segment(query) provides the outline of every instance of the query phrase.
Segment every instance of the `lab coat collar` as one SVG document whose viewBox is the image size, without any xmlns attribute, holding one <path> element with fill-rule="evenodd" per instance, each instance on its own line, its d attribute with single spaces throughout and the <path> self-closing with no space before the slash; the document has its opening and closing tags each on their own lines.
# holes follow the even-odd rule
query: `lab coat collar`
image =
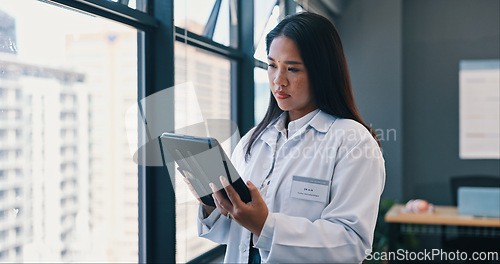
<svg viewBox="0 0 500 264">
<path fill-rule="evenodd" d="M 275 125 L 279 120 L 286 118 L 287 112 L 284 112 L 269 124 L 263 132 L 260 138 L 268 145 L 272 147 L 276 142 L 277 134 L 280 133 L 276 128 Z"/>
<path fill-rule="evenodd" d="M 321 110 L 309 121 L 310 122 L 306 125 L 310 126 L 320 133 L 326 133 L 337 118 Z M 279 120 L 286 118 L 287 111 L 283 113 L 268 125 L 261 135 L 261 139 L 268 145 L 272 147 L 276 144 L 276 139 L 279 132 L 275 125 Z M 304 132 L 305 130 L 300 129 Z"/>
<path fill-rule="evenodd" d="M 321 110 L 312 118 L 312 119 L 309 123 L 309 125 L 315 129 L 317 131 L 321 133 L 326 133 L 337 118 Z"/>
</svg>

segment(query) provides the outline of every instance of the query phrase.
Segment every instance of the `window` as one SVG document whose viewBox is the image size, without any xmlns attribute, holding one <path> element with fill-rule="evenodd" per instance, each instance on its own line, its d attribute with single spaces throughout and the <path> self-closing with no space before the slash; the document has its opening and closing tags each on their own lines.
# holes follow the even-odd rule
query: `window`
<svg viewBox="0 0 500 264">
<path fill-rule="evenodd" d="M 16 100 L 18 101 L 22 101 L 23 95 L 22 91 L 20 89 L 16 89 L 18 90 L 15 90 L 16 94 Z"/>
<path fill-rule="evenodd" d="M 191 260 L 217 245 L 196 237 L 196 226 L 192 225 L 195 203 L 190 195 L 181 191 L 183 184 L 176 184 L 177 206 L 177 259 L 172 238 L 160 232 L 156 225 L 169 225 L 173 219 L 145 219 L 146 212 L 161 211 L 160 217 L 175 210 L 158 202 L 174 200 L 160 192 L 146 179 L 159 178 L 158 172 L 137 166 L 127 154 L 143 140 L 144 128 L 130 127 L 124 132 L 124 111 L 142 98 L 173 85 L 174 44 L 160 42 L 166 39 L 175 43 L 175 76 L 177 83 L 191 83 L 196 92 L 201 118 L 237 121 L 245 126 L 251 126 L 252 121 L 235 119 L 240 113 L 241 94 L 234 93 L 238 88 L 251 92 L 253 84 L 252 72 L 242 72 L 255 64 L 248 59 L 254 50 L 241 48 L 239 28 L 252 32 L 251 21 L 256 21 L 255 43 L 259 43 L 265 23 L 259 18 L 268 16 L 276 1 L 255 0 L 256 18 L 240 15 L 253 5 L 251 1 L 217 0 L 102 0 L 84 1 L 62 0 L 2 0 L 0 6 L 0 128 L 10 140 L 15 134 L 15 148 L 0 147 L 0 179 L 6 180 L 8 172 L 1 166 L 7 162 L 12 173 L 6 193 L 19 195 L 19 213 L 15 226 L 21 228 L 13 245 L 0 244 L 0 262 L 72 262 L 146 262 L 182 262 Z M 166 113 L 167 119 L 175 117 L 176 125 L 181 127 L 191 121 L 177 108 L 175 113 Z M 1 211 L 0 232 L 12 233 L 13 225 L 3 225 L 10 212 Z M 58 241 L 52 251 L 59 254 L 49 256 L 42 249 L 45 241 Z M 211 132 L 225 139 L 232 131 L 224 126 Z M 236 143 L 224 140 L 223 146 L 229 154 Z M 63 230 L 51 230 L 51 224 L 62 220 Z M 146 236 L 169 243 L 146 244 Z M 174 95 L 176 100 L 186 95 L 180 90 Z M 180 104 L 176 102 L 175 107 L 186 107 L 188 103 Z M 0 208 L 7 202 L 1 197 Z M 43 232 L 47 237 L 32 236 Z M 21 149 L 20 155 L 14 155 L 17 149 Z M 174 28 L 176 35 L 169 39 Z M 61 187 L 60 193 L 51 191 Z M 146 230 L 146 223 L 154 225 Z M 155 56 L 166 51 L 166 56 Z M 58 214 L 43 214 L 50 211 Z"/>
<path fill-rule="evenodd" d="M 229 46 L 235 46 L 231 44 L 230 35 L 232 30 L 237 24 L 236 5 L 235 7 L 236 1 L 226 0 L 174 0 L 174 10 L 175 26 L 185 29 L 196 34 L 207 38 L 224 45 Z"/>
<path fill-rule="evenodd" d="M 7 120 L 8 112 L 10 112 L 6 109 L 0 109 L 0 120 Z"/>
<path fill-rule="evenodd" d="M 2 150 L 0 148 L 0 161 L 3 160 L 7 160 L 8 158 L 8 151 L 9 153 L 8 149 Z"/>
<path fill-rule="evenodd" d="M 209 131 L 209 135 L 204 128 L 196 131 L 189 131 L 191 135 L 210 136 L 218 139 L 229 156 L 231 152 L 230 130 L 231 110 L 231 60 L 177 41 L 175 47 L 175 77 L 177 86 L 175 92 L 175 125 L 177 133 L 186 133 L 184 128 L 206 121 L 209 129 L 211 120 L 217 120 L 228 121 L 219 131 Z M 198 209 L 198 202 L 187 188 L 180 174 L 176 173 L 175 179 L 177 240 L 176 261 L 187 262 L 218 245 L 198 236 L 196 220 Z"/>
<path fill-rule="evenodd" d="M 0 172 L 4 171 L 2 166 L 7 160 L 9 169 L 15 177 L 10 177 L 9 184 L 1 187 L 5 195 L 0 195 L 0 208 L 11 208 L 12 201 L 16 202 L 16 217 L 12 219 L 10 209 L 0 214 L 0 234 L 18 234 L 8 243 L 0 243 L 1 262 L 138 262 L 138 168 L 130 156 L 116 155 L 129 151 L 125 130 L 124 113 L 131 103 L 137 101 L 138 87 L 138 39 L 143 33 L 137 29 L 112 21 L 33 0 L 5 0 L 0 3 L 0 36 L 13 41 L 9 49 L 4 50 L 0 42 L 0 68 L 2 72 L 0 83 L 9 85 L 9 94 L 0 103 L 0 131 L 16 139 L 15 147 L 0 144 Z M 127 2 L 129 7 L 146 1 L 101 2 L 113 6 Z M 59 223 L 60 219 L 66 219 L 60 228 L 54 228 L 53 223 Z M 91 162 L 99 162 L 102 166 L 90 167 Z M 132 133 L 138 138 L 137 125 Z M 52 247 L 49 254 L 44 244 Z M 99 151 L 89 151 L 98 147 Z"/>
<path fill-rule="evenodd" d="M 265 115 L 270 98 L 269 82 L 267 74 L 267 60 L 265 36 L 270 31 L 279 23 L 281 17 L 289 14 L 280 14 L 280 4 L 286 4 L 287 1 L 275 1 L 255 0 L 255 10 L 256 10 L 254 19 L 255 27 L 255 49 L 254 56 L 257 66 L 254 71 L 254 120 L 255 124 L 260 123 Z M 296 5 L 295 10 L 291 11 L 299 12 L 303 9 L 298 5 Z"/>
<path fill-rule="evenodd" d="M 262 69 L 256 67 L 254 71 L 255 86 L 254 91 L 254 97 L 255 105 L 254 112 L 255 124 L 258 124 L 264 118 L 266 111 L 270 98 L 270 90 L 268 77 L 267 70 Z"/>
<path fill-rule="evenodd" d="M 194 33 L 199 35 L 203 35 L 203 32 L 209 20 L 210 16 L 212 12 L 218 13 L 220 7 L 215 6 L 216 2 L 221 2 L 214 0 L 175 0 L 174 5 L 174 18 L 175 26 L 181 27 Z M 197 8 L 191 8 L 195 6 Z"/>
<path fill-rule="evenodd" d="M 277 5 L 277 1 L 273 0 L 254 0 L 254 44 L 254 48 L 265 39 L 265 35 L 277 24 L 276 22 L 277 17 L 275 16 L 277 11 L 279 14 L 279 9 Z"/>
<path fill-rule="evenodd" d="M 262 20 L 268 22 L 265 24 L 265 28 L 262 31 L 262 33 L 256 36 L 255 43 L 257 43 L 255 46 L 255 53 L 254 55 L 255 59 L 259 60 L 263 62 L 267 62 L 266 46 L 265 39 L 266 34 L 270 31 L 278 24 L 280 11 L 278 5 L 276 5 L 272 7 L 272 11 L 271 12 L 267 14 L 267 17 L 263 17 Z"/>
<path fill-rule="evenodd" d="M 262 4 L 263 0 L 258 0 L 254 2 L 257 10 L 257 4 L 261 5 L 263 12 L 256 12 L 255 19 L 255 50 L 254 57 L 258 63 L 259 67 L 254 68 L 254 124 L 260 123 L 264 116 L 270 99 L 269 84 L 267 73 L 267 59 L 265 38 L 266 34 L 278 24 L 280 11 L 276 1 L 269 1 Z M 256 19 L 258 15 L 259 19 Z"/>
<path fill-rule="evenodd" d="M 124 5 L 137 10 L 145 12 L 144 11 L 146 10 L 147 6 L 147 0 L 108 0 L 106 1 L 114 2 L 118 4 Z"/>
</svg>

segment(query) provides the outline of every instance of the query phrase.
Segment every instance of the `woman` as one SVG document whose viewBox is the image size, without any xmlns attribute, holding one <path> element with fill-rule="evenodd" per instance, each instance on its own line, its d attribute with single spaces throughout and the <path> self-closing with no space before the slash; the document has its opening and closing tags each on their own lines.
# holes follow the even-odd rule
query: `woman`
<svg viewBox="0 0 500 264">
<path fill-rule="evenodd" d="M 371 249 L 380 196 L 383 190 L 385 175 L 384 162 L 376 135 L 361 119 L 355 106 L 346 62 L 339 36 L 333 24 L 321 16 L 310 13 L 299 13 L 285 18 L 265 37 L 269 64 L 268 73 L 272 97 L 267 112 L 262 122 L 243 137 L 235 149 L 231 160 L 250 190 L 252 201 L 245 205 L 225 178 L 221 178 L 221 183 L 225 188 L 230 200 L 225 199 L 212 183 L 214 198 L 217 208 L 204 205 L 200 206 L 199 221 L 199 235 L 215 242 L 228 245 L 224 262 L 245 263 L 274 262 L 303 263 L 333 262 L 346 263 L 361 262 Z"/>
</svg>

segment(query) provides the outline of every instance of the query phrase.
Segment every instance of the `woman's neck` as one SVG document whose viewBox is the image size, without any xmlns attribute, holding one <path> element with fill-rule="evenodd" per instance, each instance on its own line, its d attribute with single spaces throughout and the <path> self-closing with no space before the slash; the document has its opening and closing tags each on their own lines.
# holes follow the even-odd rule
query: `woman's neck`
<svg viewBox="0 0 500 264">
<path fill-rule="evenodd" d="M 294 121 L 301 118 L 317 109 L 318 108 L 313 108 L 315 109 L 311 109 L 304 111 L 298 112 L 296 111 L 292 112 L 288 112 L 287 117 L 285 124 L 285 128 L 289 128 L 288 127 L 289 122 Z"/>
</svg>

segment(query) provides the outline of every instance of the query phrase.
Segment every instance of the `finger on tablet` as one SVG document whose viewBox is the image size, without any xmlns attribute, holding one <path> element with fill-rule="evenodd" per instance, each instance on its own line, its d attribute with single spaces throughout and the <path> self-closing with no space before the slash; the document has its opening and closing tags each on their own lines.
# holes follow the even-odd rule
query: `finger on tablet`
<svg viewBox="0 0 500 264">
<path fill-rule="evenodd" d="M 243 203 L 239 195 L 234 188 L 228 181 L 224 176 L 220 176 L 220 180 L 227 194 L 230 201 L 233 205 L 239 206 Z"/>
</svg>

